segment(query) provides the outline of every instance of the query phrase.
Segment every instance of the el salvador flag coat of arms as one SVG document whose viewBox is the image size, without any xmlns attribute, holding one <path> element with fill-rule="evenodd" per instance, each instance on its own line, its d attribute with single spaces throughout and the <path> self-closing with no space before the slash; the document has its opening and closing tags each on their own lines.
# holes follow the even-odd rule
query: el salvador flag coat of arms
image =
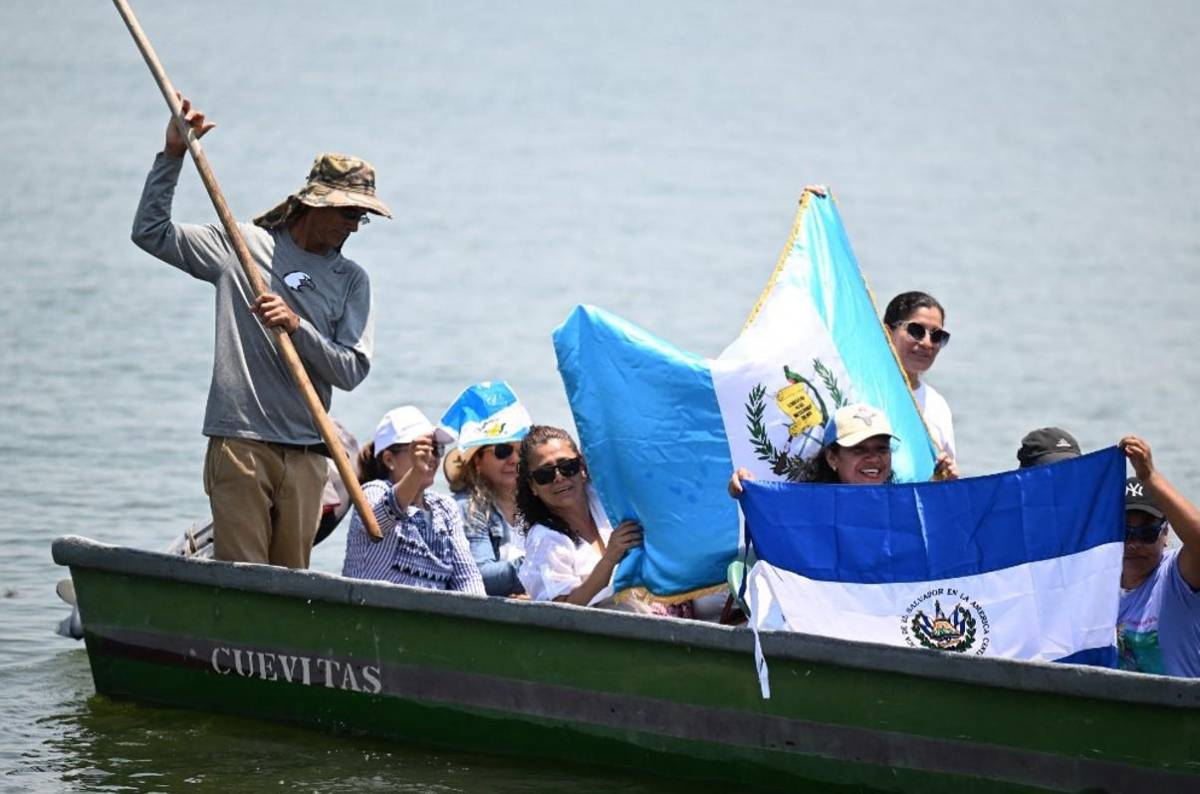
<svg viewBox="0 0 1200 794">
<path fill-rule="evenodd" d="M 1114 447 L 1074 459 L 1002 474 L 944 482 L 877 486 L 747 483 L 742 501 L 746 530 L 757 559 L 748 577 L 746 597 L 754 631 L 785 630 L 859 641 L 1015 659 L 1116 666 L 1116 624 L 1124 543 L 1124 456 Z M 769 694 L 765 663 L 755 642 L 764 697 Z"/>
<path fill-rule="evenodd" d="M 967 654 L 1111 665 L 1115 659 L 1115 630 L 1123 533 L 1124 460 L 1116 449 L 1032 469 L 951 482 L 930 482 L 935 452 L 831 199 L 806 193 L 781 259 L 742 333 L 716 360 L 695 356 L 595 307 L 577 307 L 553 336 L 559 365 L 590 470 L 610 520 L 638 519 L 644 527 L 644 546 L 627 554 L 614 576 L 614 590 L 641 588 L 665 600 L 682 599 L 723 586 L 728 565 L 740 553 L 739 505 L 725 491 L 733 470 L 743 466 L 755 474 L 742 500 L 749 543 L 759 557 L 746 581 L 753 629 L 791 631 Z M 883 409 L 898 439 L 892 446 L 896 485 L 849 486 L 793 482 L 799 463 L 820 448 L 823 428 L 837 408 L 858 401 Z M 760 683 L 769 695 L 765 664 L 759 652 Z"/>
</svg>

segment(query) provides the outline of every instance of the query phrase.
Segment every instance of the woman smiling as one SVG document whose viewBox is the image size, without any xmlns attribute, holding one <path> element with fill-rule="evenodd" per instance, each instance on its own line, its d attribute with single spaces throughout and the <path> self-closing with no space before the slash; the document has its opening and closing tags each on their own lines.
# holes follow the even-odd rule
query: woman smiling
<svg viewBox="0 0 1200 794">
<path fill-rule="evenodd" d="M 570 435 L 558 428 L 534 425 L 523 440 L 519 451 L 517 506 L 528 526 L 525 544 L 527 557 L 518 574 L 526 591 L 533 600 L 551 600 L 586 606 L 610 606 L 606 602 L 613 594 L 611 583 L 613 571 L 628 549 L 642 545 L 641 526 L 628 520 L 613 530 L 589 482 L 586 463 Z"/>
<path fill-rule="evenodd" d="M 941 351 L 950 342 L 950 333 L 944 329 L 945 310 L 937 300 L 927 293 L 913 291 L 899 294 L 890 301 L 885 311 L 883 321 L 889 330 L 892 343 L 912 389 L 914 397 L 938 449 L 957 459 L 952 415 L 947 401 L 921 378 L 931 368 Z"/>
<path fill-rule="evenodd" d="M 851 404 L 837 409 L 825 428 L 823 447 L 802 468 L 798 480 L 802 482 L 833 483 L 852 485 L 875 485 L 893 482 L 892 457 L 892 442 L 896 440 L 886 415 L 875 407 L 864 404 Z M 943 452 L 938 458 L 933 479 L 955 479 L 959 475 L 952 459 Z M 730 479 L 728 487 L 730 495 L 736 498 L 742 494 L 741 480 L 755 479 L 747 469 L 739 468 Z"/>
</svg>

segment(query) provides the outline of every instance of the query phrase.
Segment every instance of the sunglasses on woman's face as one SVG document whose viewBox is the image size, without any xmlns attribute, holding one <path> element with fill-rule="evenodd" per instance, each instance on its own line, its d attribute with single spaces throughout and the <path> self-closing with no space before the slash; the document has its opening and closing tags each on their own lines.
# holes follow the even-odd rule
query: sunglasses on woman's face
<svg viewBox="0 0 1200 794">
<path fill-rule="evenodd" d="M 938 329 L 930 330 L 920 323 L 913 321 L 897 324 L 892 327 L 903 327 L 908 335 L 915 341 L 919 342 L 923 340 L 928 332 L 931 343 L 935 346 L 941 348 L 948 344 L 951 334 L 943 329 Z"/>
<path fill-rule="evenodd" d="M 1165 529 L 1165 519 L 1161 519 L 1151 524 L 1142 526 L 1132 526 L 1126 525 L 1125 530 L 1125 542 L 1136 542 L 1144 544 L 1148 544 L 1156 542 L 1161 534 Z"/>
<path fill-rule="evenodd" d="M 582 464 L 579 457 L 562 460 L 537 468 L 530 473 L 531 479 L 539 485 L 548 485 L 556 479 L 556 472 L 561 475 L 565 480 L 580 474 Z"/>
<path fill-rule="evenodd" d="M 507 443 L 492 445 L 491 449 L 494 456 L 497 460 L 503 460 L 508 458 L 514 453 L 515 449 L 514 445 Z"/>
</svg>

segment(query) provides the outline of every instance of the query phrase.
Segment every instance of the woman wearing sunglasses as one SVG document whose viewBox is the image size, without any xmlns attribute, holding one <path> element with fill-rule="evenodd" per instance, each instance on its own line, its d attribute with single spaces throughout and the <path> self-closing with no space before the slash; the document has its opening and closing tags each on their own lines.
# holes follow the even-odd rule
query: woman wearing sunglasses
<svg viewBox="0 0 1200 794">
<path fill-rule="evenodd" d="M 356 509 L 348 531 L 343 575 L 362 579 L 381 580 L 410 586 L 485 595 L 483 583 L 464 534 L 460 510 L 452 499 L 428 490 L 434 482 L 443 446 L 455 438 L 442 428 L 436 429 L 416 406 L 406 405 L 389 411 L 379 422 L 372 441 L 365 445 L 358 456 L 358 473 L 365 498 L 370 505 L 384 538 L 376 543 L 369 536 Z"/>
<path fill-rule="evenodd" d="M 526 591 L 533 600 L 552 600 L 587 606 L 610 606 L 606 601 L 612 596 L 611 577 L 616 566 L 628 549 L 642 545 L 642 532 L 638 523 L 626 521 L 613 530 L 589 482 L 586 464 L 571 436 L 559 428 L 534 425 L 520 446 L 517 497 L 518 508 L 528 527 L 525 540 L 526 558 L 518 575 Z"/>
<path fill-rule="evenodd" d="M 458 448 L 446 456 L 443 471 L 462 512 L 466 535 L 489 596 L 512 596 L 524 593 L 517 574 L 523 561 L 524 547 L 516 505 L 518 447 L 532 423 L 528 412 L 506 381 L 485 381 L 467 386 L 441 417 L 441 425 L 458 433 Z"/>
<path fill-rule="evenodd" d="M 499 443 L 462 447 L 448 454 L 443 465 L 443 470 L 462 513 L 467 538 L 474 558 L 482 576 L 487 594 L 495 596 L 514 596 L 524 592 L 517 575 L 523 560 L 524 544 L 516 503 L 518 451 L 520 440 L 528 430 L 523 429 L 510 440 Z"/>
<path fill-rule="evenodd" d="M 921 378 L 931 368 L 939 353 L 949 343 L 950 335 L 944 328 L 945 310 L 938 301 L 926 293 L 913 291 L 899 294 L 888 303 L 883 320 L 891 335 L 892 343 L 910 383 L 916 401 L 939 449 L 953 458 L 957 458 L 951 411 L 945 399 Z"/>
<path fill-rule="evenodd" d="M 1125 529 L 1118 622 L 1118 665 L 1123 669 L 1185 677 L 1200 677 L 1200 510 L 1176 489 L 1155 467 L 1149 445 L 1138 436 L 1127 436 L 1118 443 L 1138 476 L 1127 480 L 1125 492 Z M 1167 538 L 1172 528 L 1182 544 L 1181 548 L 1167 549 Z"/>
</svg>

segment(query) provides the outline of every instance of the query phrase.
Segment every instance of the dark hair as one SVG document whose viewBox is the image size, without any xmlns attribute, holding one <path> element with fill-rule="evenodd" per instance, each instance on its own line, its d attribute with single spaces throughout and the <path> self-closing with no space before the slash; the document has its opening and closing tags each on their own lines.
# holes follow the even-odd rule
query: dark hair
<svg viewBox="0 0 1200 794">
<path fill-rule="evenodd" d="M 363 483 L 378 479 L 388 479 L 388 474 L 381 462 L 374 455 L 374 441 L 370 441 L 361 446 L 356 462 L 357 475 L 360 483 Z"/>
<path fill-rule="evenodd" d="M 839 475 L 827 461 L 826 451 L 838 452 L 843 448 L 836 442 L 832 442 L 819 449 L 816 455 L 800 464 L 796 470 L 796 475 L 792 481 L 799 482 L 824 483 L 840 484 L 842 481 Z M 895 474 L 894 470 L 889 473 L 888 483 L 895 482 Z"/>
<path fill-rule="evenodd" d="M 547 507 L 543 501 L 533 493 L 531 482 L 531 468 L 530 461 L 535 448 L 553 440 L 561 440 L 566 442 L 582 461 L 582 456 L 575 442 L 565 430 L 551 426 L 533 425 L 522 441 L 519 448 L 517 495 L 516 499 L 519 516 L 524 523 L 526 533 L 534 524 L 541 524 L 565 535 L 578 544 L 579 538 L 564 520 Z"/>
<path fill-rule="evenodd" d="M 378 479 L 390 480 L 391 474 L 380 458 L 375 455 L 374 441 L 368 441 L 360 450 L 356 462 L 358 480 L 363 483 Z M 396 444 L 390 447 L 394 454 L 400 450 L 403 445 Z"/>
<path fill-rule="evenodd" d="M 892 299 L 886 308 L 883 319 L 884 324 L 890 327 L 904 321 L 920 308 L 936 309 L 942 314 L 943 322 L 945 322 L 946 313 L 944 307 L 932 296 L 926 293 L 917 291 L 911 291 L 899 294 Z"/>
<path fill-rule="evenodd" d="M 831 467 L 826 458 L 826 450 L 836 451 L 841 448 L 835 441 L 829 444 L 821 447 L 815 455 L 799 465 L 794 481 L 799 482 L 828 483 L 840 483 L 841 481 L 836 471 Z"/>
</svg>

